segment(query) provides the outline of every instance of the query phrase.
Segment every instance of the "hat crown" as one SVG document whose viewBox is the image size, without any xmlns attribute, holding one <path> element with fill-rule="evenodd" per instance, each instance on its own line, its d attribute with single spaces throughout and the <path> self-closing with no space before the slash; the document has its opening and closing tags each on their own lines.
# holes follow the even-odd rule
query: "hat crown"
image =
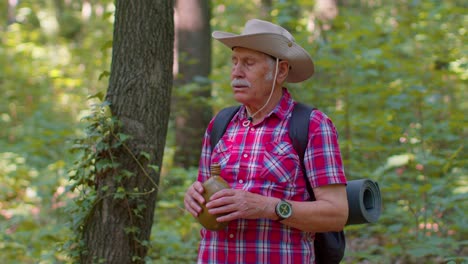
<svg viewBox="0 0 468 264">
<path fill-rule="evenodd" d="M 291 33 L 282 27 L 269 22 L 257 19 L 253 19 L 248 21 L 247 22 L 244 29 L 242 33 L 242 35 L 253 34 L 262 34 L 260 33 L 277 34 L 283 36 L 292 42 L 295 42 L 294 38 Z"/>
</svg>

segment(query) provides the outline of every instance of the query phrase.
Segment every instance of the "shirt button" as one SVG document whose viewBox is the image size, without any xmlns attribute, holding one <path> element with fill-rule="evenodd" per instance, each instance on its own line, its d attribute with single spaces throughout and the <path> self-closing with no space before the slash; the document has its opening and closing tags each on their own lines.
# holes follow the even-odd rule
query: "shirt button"
<svg viewBox="0 0 468 264">
<path fill-rule="evenodd" d="M 255 128 L 253 127 L 250 128 L 251 131 L 255 131 Z"/>
<path fill-rule="evenodd" d="M 243 157 L 246 158 L 248 157 L 248 154 L 243 154 Z"/>
<path fill-rule="evenodd" d="M 234 238 L 234 234 L 230 234 L 229 237 L 230 238 Z"/>
<path fill-rule="evenodd" d="M 242 179 L 238 181 L 241 185 L 243 182 L 243 180 Z"/>
</svg>

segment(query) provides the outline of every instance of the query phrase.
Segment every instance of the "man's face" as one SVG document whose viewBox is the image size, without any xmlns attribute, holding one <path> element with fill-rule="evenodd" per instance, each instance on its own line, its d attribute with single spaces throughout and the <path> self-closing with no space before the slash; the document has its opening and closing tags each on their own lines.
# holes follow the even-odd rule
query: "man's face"
<svg viewBox="0 0 468 264">
<path fill-rule="evenodd" d="M 274 60 L 266 54 L 245 48 L 237 47 L 233 49 L 232 58 L 231 82 L 235 100 L 248 106 L 257 107 L 261 107 L 265 102 L 271 92 L 273 81 Z"/>
</svg>

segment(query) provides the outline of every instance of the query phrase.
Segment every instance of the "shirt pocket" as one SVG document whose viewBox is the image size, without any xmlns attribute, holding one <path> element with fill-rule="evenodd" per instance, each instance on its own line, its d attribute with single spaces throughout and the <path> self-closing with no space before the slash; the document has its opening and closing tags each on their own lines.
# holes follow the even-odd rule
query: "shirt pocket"
<svg viewBox="0 0 468 264">
<path fill-rule="evenodd" d="M 282 184 L 287 183 L 293 183 L 298 175 L 298 171 L 300 168 L 300 164 L 299 159 L 294 149 L 290 143 L 284 142 L 271 142 L 266 144 L 263 157 L 263 166 L 262 170 L 260 174 L 263 179 L 273 182 Z"/>
<path fill-rule="evenodd" d="M 232 146 L 232 142 L 227 140 L 220 140 L 213 150 L 212 154 L 211 159 L 212 164 L 216 163 L 220 164 L 222 168 L 226 167 L 227 164 L 231 156 L 232 151 L 231 150 Z"/>
</svg>

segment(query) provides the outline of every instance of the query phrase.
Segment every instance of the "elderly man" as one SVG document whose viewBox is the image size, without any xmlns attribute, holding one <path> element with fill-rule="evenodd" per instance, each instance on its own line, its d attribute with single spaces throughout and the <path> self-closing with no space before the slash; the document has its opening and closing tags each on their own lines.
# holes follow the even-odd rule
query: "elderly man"
<svg viewBox="0 0 468 264">
<path fill-rule="evenodd" d="M 242 104 L 228 125 L 224 134 L 215 147 L 211 146 L 210 139 L 213 123 L 212 119 L 204 136 L 198 178 L 187 190 L 184 201 L 186 210 L 197 218 L 202 209 L 200 204 L 205 204 L 210 213 L 224 215 L 217 218 L 217 222 L 229 222 L 226 228 L 216 231 L 201 229 L 198 263 L 314 263 L 314 232 L 336 231 L 342 230 L 348 217 L 348 208 L 346 192 L 346 182 L 335 128 L 330 119 L 318 109 L 310 113 L 308 141 L 304 159 L 305 178 L 301 168 L 301 161 L 293 147 L 288 131 L 292 111 L 296 103 L 283 85 L 286 82 L 295 83 L 304 81 L 314 74 L 314 65 L 310 55 L 294 41 L 293 36 L 284 28 L 265 21 L 255 19 L 247 22 L 241 35 L 215 31 L 212 36 L 232 50 L 232 61 L 231 82 L 235 100 Z M 209 201 L 205 201 L 202 195 L 204 191 L 202 184 L 210 175 L 210 166 L 213 162 L 221 165 L 221 177 L 227 181 L 231 188 L 220 191 L 213 195 Z M 312 187 L 316 200 L 311 202 L 307 187 L 307 179 Z"/>
</svg>

